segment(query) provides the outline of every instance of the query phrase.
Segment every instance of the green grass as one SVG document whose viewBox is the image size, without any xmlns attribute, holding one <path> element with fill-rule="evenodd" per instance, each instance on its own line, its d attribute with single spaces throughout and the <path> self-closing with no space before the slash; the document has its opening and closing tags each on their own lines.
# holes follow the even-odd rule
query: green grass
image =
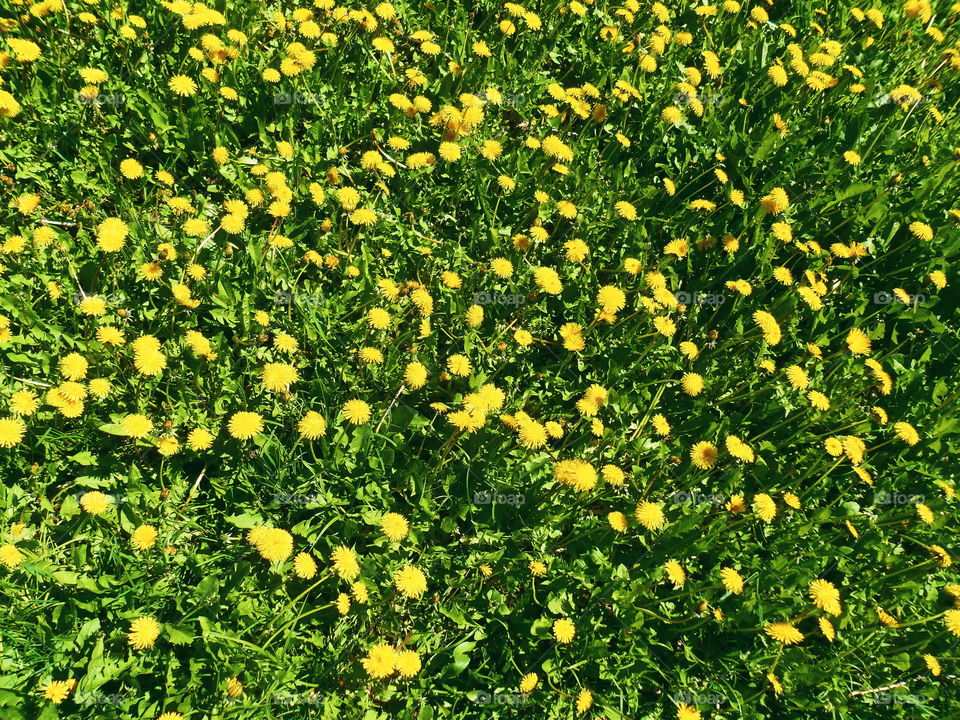
<svg viewBox="0 0 960 720">
<path fill-rule="evenodd" d="M 623 7 L 598 0 L 580 18 L 561 2 L 525 5 L 543 20 L 535 31 L 502 4 L 396 2 L 397 18 L 363 29 L 333 8 L 310 8 L 321 32 L 334 32 L 336 44 L 298 33 L 294 7 L 222 0 L 225 24 L 188 29 L 174 12 L 155 2 L 105 5 L 66 0 L 66 11 L 29 16 L 28 5 L 0 8 L 0 53 L 12 53 L 11 38 L 32 39 L 43 54 L 29 63 L 0 55 L 0 88 L 22 109 L 0 120 L 0 419 L 15 392 L 33 390 L 40 404 L 19 444 L 0 448 L 0 545 L 15 544 L 23 561 L 0 569 L 0 718 L 577 718 L 577 695 L 589 688 L 594 700 L 586 718 L 948 718 L 957 699 L 958 638 L 946 628 L 954 566 L 941 567 L 929 546 L 956 558 L 959 353 L 956 9 L 935 5 L 930 21 L 887 6 L 881 29 L 843 3 L 751 5 L 700 18 L 692 6 L 669 4 L 671 35 L 652 73 L 640 68 L 658 24 L 648 6 L 617 14 Z M 85 379 L 109 378 L 108 398 L 89 397 L 77 418 L 44 401 L 65 380 L 59 362 L 72 351 L 90 363 Z M 423 666 L 413 678 L 371 679 L 362 658 L 375 643 L 416 650 Z M 482 122 L 448 138 L 463 152 L 458 162 L 440 160 L 443 128 L 430 122 L 443 107 L 484 100 Z M 351 586 L 333 570 L 330 553 L 342 545 L 356 550 L 369 599 L 338 613 L 336 599 Z M 610 463 L 626 472 L 621 487 L 603 479 L 582 493 L 554 479 L 558 461 L 585 459 L 597 472 Z M 505 394 L 477 432 L 462 432 L 447 417 L 492 383 Z M 265 560 L 245 537 L 258 525 L 288 530 L 294 551 L 282 563 Z M 518 412 L 564 430 L 541 448 L 525 448 L 512 425 Z M 138 373 L 130 343 L 155 335 L 168 362 L 160 375 Z M 242 233 L 221 228 L 225 203 L 259 189 L 267 197 L 250 209 Z M 846 343 L 855 327 L 871 338 L 871 355 L 893 381 L 889 393 Z M 316 53 L 313 68 L 269 83 L 293 41 Z M 281 173 L 292 194 L 289 214 L 274 218 L 268 186 L 254 166 Z M 353 186 L 378 219 L 368 228 L 351 223 L 335 192 Z M 135 650 L 126 642 L 131 620 L 151 615 L 163 628 L 152 649 Z M 266 363 L 292 363 L 300 376 L 287 392 L 268 392 L 260 379 Z M 828 579 L 841 592 L 837 618 L 810 604 L 809 583 Z M 118 253 L 97 248 L 96 226 L 117 216 L 130 227 Z M 824 440 L 854 435 L 866 445 L 861 467 L 825 451 Z M 258 412 L 265 422 L 253 440 L 230 438 L 227 421 L 236 411 Z M 422 599 L 403 598 L 393 573 L 412 563 L 428 578 Z M 805 84 L 787 46 L 795 42 L 812 70 L 838 81 L 820 92 Z M 598 318 L 597 290 L 612 284 L 627 303 L 612 323 Z M 223 63 L 191 59 L 208 32 L 238 56 Z M 557 135 L 574 152 L 558 173 L 555 161 L 527 141 Z M 576 402 L 596 383 L 608 391 L 598 428 Z M 432 110 L 408 118 L 387 99 L 394 93 L 426 96 Z M 84 67 L 107 72 L 97 102 L 78 100 Z M 658 303 L 648 272 L 661 272 L 668 291 L 714 302 Z M 385 512 L 410 520 L 410 535 L 394 543 L 379 530 Z M 319 411 L 329 426 L 312 442 L 297 433 L 306 411 Z M 803 642 L 783 647 L 763 629 L 793 620 Z M 661 530 L 639 525 L 633 511 L 656 502 L 667 517 Z M 81 508 L 80 496 L 102 490 L 116 499 L 102 516 Z M 343 403 L 358 397 L 372 408 L 369 423 L 347 423 Z M 127 414 L 149 416 L 154 431 L 145 439 L 124 434 Z M 56 705 L 43 696 L 48 682 L 73 678 L 77 688 Z M 157 528 L 156 547 L 138 552 L 129 541 L 138 525 Z M 533 279 L 542 265 L 558 272 L 562 293 L 544 293 Z M 691 447 L 704 440 L 720 449 L 712 468 L 691 461 Z M 699 118 L 681 84 L 686 67 L 698 68 Z M 434 298 L 428 333 L 411 295 L 418 286 Z M 297 578 L 293 556 L 308 552 L 320 566 L 314 578 Z M 475 300 L 499 295 L 476 328 L 464 321 Z M 403 376 L 414 359 L 428 367 L 428 383 L 413 390 Z M 102 318 L 80 313 L 77 294 L 105 297 Z M 755 462 L 738 461 L 724 446 L 733 434 L 751 446 Z M 783 333 L 771 345 L 753 319 L 771 312 Z M 723 587 L 720 568 L 736 568 L 747 585 L 739 596 Z M 187 435 L 201 426 L 217 436 L 210 450 L 192 450 Z M 113 348 L 95 338 L 105 324 L 123 329 L 127 343 Z M 760 200 L 784 188 L 790 207 L 773 217 Z M 759 493 L 775 500 L 777 515 L 764 523 L 751 503 Z M 571 618 L 577 635 L 558 644 L 550 629 L 557 618 Z M 217 358 L 201 359 L 184 339 L 199 330 Z M 167 86 L 174 75 L 190 77 L 198 92 L 179 98 Z M 893 103 L 889 91 L 906 83 L 922 95 L 917 103 Z M 560 327 L 576 322 L 584 349 L 565 349 Z M 797 364 L 809 374 L 809 388 L 791 388 L 784 369 Z M 813 64 L 821 42 L 839 42 L 833 65 Z M 582 239 L 590 250 L 581 263 L 566 258 L 565 242 Z M 467 378 L 445 373 L 452 354 L 471 360 Z M 416 30 L 429 30 L 442 51 L 425 55 Z M 380 306 L 393 317 L 387 331 L 365 321 Z M 677 560 L 687 573 L 674 588 L 663 566 Z M 189 286 L 196 308 L 176 302 L 174 282 Z M 363 168 L 363 154 L 373 151 L 392 171 Z M 910 423 L 919 443 L 899 440 L 893 423 Z M 829 397 L 830 409 L 817 411 L 806 396 L 811 389 Z M 299 341 L 290 355 L 273 346 L 279 332 Z M 777 88 L 766 73 L 778 61 L 790 77 Z M 695 397 L 679 381 L 687 372 L 704 378 Z M 121 160 L 136 158 L 145 174 L 124 178 Z M 709 77 L 702 51 L 716 52 L 722 72 Z M 165 457 L 156 440 L 175 436 L 180 452 Z M 436 154 L 436 162 L 413 170 L 410 154 Z M 402 289 L 394 302 L 377 284 L 389 277 Z M 478 151 L 499 139 L 504 153 L 494 161 Z M 210 229 L 188 235 L 182 224 L 203 217 Z M 167 200 L 186 198 L 195 211 L 177 215 Z M 507 258 L 515 272 L 498 278 L 491 262 Z M 792 240 L 774 238 L 772 224 L 789 222 Z M 358 349 L 373 347 L 383 363 L 366 365 Z M 820 283 L 822 308 L 799 293 Z M 816 619 L 830 617 L 837 639 L 829 642 Z M 145 280 L 143 263 L 158 262 L 162 278 Z M 684 256 L 664 253 L 671 240 L 686 239 Z M 878 607 L 898 618 L 899 629 L 878 622 Z M 624 533 L 611 528 L 609 513 L 630 519 Z M 933 677 L 922 656 L 935 655 L 944 670 Z M 770 24 L 750 22 L 750 10 L 765 7 Z M 638 212 L 625 221 L 614 209 L 627 200 Z M 559 216 L 562 199 L 577 206 L 575 220 Z M 909 224 L 925 222 L 934 234 L 918 239 Z M 745 498 L 745 513 L 730 513 L 731 494 Z M 534 690 L 518 692 L 526 673 L 538 673 Z M 380 53 L 373 38 L 389 37 L 396 51 Z M 28 194 L 40 197 L 30 213 L 16 206 Z M 668 106 L 682 111 L 676 126 L 662 120 Z M 658 332 L 654 319 L 669 317 L 672 337 Z M 842 246 L 863 245 L 862 257 L 843 257 Z M 422 72 L 423 87 L 410 87 L 406 70 Z M 459 274 L 459 289 L 442 283 L 442 272 Z M 489 59 L 472 53 L 473 42 L 486 41 Z M 642 97 L 617 97 L 619 80 Z M 670 423 L 668 436 L 657 433 L 654 415 Z M 587 100 L 587 118 L 576 112 L 576 93 Z M 154 176 L 162 169 L 176 178 L 169 188 Z M 205 279 L 190 279 L 192 262 L 206 269 Z M 538 225 L 547 241 L 523 242 Z M 680 344 L 696 343 L 696 358 L 684 357 Z"/>
</svg>

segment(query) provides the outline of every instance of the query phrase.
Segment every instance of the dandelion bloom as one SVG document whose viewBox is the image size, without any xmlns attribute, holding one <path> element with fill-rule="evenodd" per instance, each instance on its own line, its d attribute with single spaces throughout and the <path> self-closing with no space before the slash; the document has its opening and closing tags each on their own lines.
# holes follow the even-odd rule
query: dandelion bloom
<svg viewBox="0 0 960 720">
<path fill-rule="evenodd" d="M 556 295 L 561 293 L 563 288 L 560 278 L 556 271 L 548 267 L 537 267 L 534 271 L 534 279 L 537 286 L 545 293 Z"/>
<path fill-rule="evenodd" d="M 140 525 L 134 531 L 131 536 L 131 545 L 138 550 L 144 550 L 152 548 L 155 545 L 158 533 L 155 527 L 151 525 Z"/>
<path fill-rule="evenodd" d="M 136 368 L 142 375 L 153 376 L 159 375 L 166 366 L 167 362 L 164 354 L 158 350 L 150 349 L 140 351 L 136 351 L 134 357 L 134 364 Z"/>
<path fill-rule="evenodd" d="M 293 536 L 285 530 L 278 528 L 268 528 L 260 527 L 257 532 L 248 535 L 248 539 L 257 549 L 263 559 L 272 562 L 280 562 L 287 559 L 293 551 Z"/>
<path fill-rule="evenodd" d="M 660 530 L 666 525 L 666 518 L 661 508 L 658 504 L 650 502 L 642 502 L 637 507 L 635 511 L 635 517 L 638 523 L 649 530 Z"/>
<path fill-rule="evenodd" d="M 842 437 L 842 449 L 847 458 L 855 465 L 862 463 L 865 457 L 866 450 L 866 446 L 863 440 L 855 436 L 848 435 Z"/>
<path fill-rule="evenodd" d="M 0 117 L 12 118 L 17 116 L 22 111 L 22 106 L 12 94 L 4 90 L 0 90 Z"/>
<path fill-rule="evenodd" d="M 597 483 L 597 472 L 590 463 L 579 459 L 569 459 L 557 462 L 554 466 L 553 473 L 555 480 L 576 490 L 582 492 L 592 489 Z"/>
<path fill-rule="evenodd" d="M 22 420 L 17 417 L 11 417 L 9 418 L 0 418 L 0 448 L 10 448 L 20 443 L 25 435 L 26 427 Z"/>
<path fill-rule="evenodd" d="M 96 235 L 97 243 L 101 250 L 108 252 L 115 252 L 120 250 L 125 245 L 127 236 L 129 231 L 127 224 L 118 218 L 112 217 L 106 219 L 99 224 L 96 229 Z"/>
<path fill-rule="evenodd" d="M 532 672 L 523 676 L 519 685 L 520 692 L 525 694 L 530 692 L 537 686 L 539 679 L 538 675 Z"/>
<path fill-rule="evenodd" d="M 568 644 L 573 640 L 575 633 L 575 628 L 573 623 L 567 618 L 562 618 L 557 620 L 553 624 L 552 631 L 555 638 L 560 644 Z"/>
<path fill-rule="evenodd" d="M 794 389 L 805 390 L 809 384 L 808 374 L 800 367 L 796 365 L 787 366 L 784 371 L 787 377 L 788 381 Z"/>
<path fill-rule="evenodd" d="M 143 167 L 137 160 L 130 158 L 121 161 L 119 167 L 120 171 L 123 176 L 128 179 L 137 179 L 143 176 Z"/>
<path fill-rule="evenodd" d="M 6 544 L 1 546 L 0 547 L 0 563 L 11 569 L 18 566 L 23 562 L 24 556 L 16 546 L 12 544 Z"/>
<path fill-rule="evenodd" d="M 385 330 L 391 325 L 391 317 L 389 312 L 382 308 L 374 308 L 369 310 L 366 317 L 367 324 L 371 327 L 378 330 Z"/>
<path fill-rule="evenodd" d="M 82 379 L 86 377 L 89 365 L 86 359 L 78 353 L 72 352 L 60 359 L 60 370 L 62 375 L 67 379 L 73 381 Z"/>
<path fill-rule="evenodd" d="M 900 628 L 900 623 L 896 617 L 886 612 L 883 608 L 877 607 L 876 612 L 879 621 L 886 626 L 893 628 Z M 958 631 L 953 634 L 960 636 L 960 624 L 958 624 Z M 947 616 L 951 612 L 957 612 L 955 611 L 948 611 Z M 949 629 L 949 620 L 947 623 Z"/>
<path fill-rule="evenodd" d="M 184 97 L 194 95 L 197 91 L 197 85 L 192 79 L 182 74 L 171 77 L 168 82 L 168 86 L 171 91 L 177 95 Z"/>
<path fill-rule="evenodd" d="M 792 645 L 802 642 L 804 638 L 803 634 L 789 623 L 782 622 L 768 624 L 764 629 L 765 633 L 773 639 L 785 645 Z"/>
<path fill-rule="evenodd" d="M 293 538 L 287 531 L 277 528 L 258 527 L 253 529 L 248 535 L 248 539 L 256 548 L 262 557 L 270 562 L 279 562 L 284 560 L 291 554 L 293 547 Z"/>
<path fill-rule="evenodd" d="M 364 669 L 368 676 L 375 679 L 380 679 L 392 675 L 396 667 L 397 661 L 397 654 L 394 648 L 385 643 L 377 643 L 369 649 L 367 654 L 361 661 Z"/>
<path fill-rule="evenodd" d="M 626 220 L 631 221 L 635 220 L 637 217 L 637 212 L 635 207 L 630 203 L 626 201 L 619 201 L 613 206 L 617 215 Z"/>
<path fill-rule="evenodd" d="M 462 155 L 462 150 L 460 146 L 452 142 L 442 142 L 439 147 L 438 153 L 443 160 L 450 162 L 454 162 L 460 159 Z"/>
<path fill-rule="evenodd" d="M 326 420 L 321 414 L 315 411 L 308 411 L 301 419 L 298 423 L 298 433 L 304 438 L 308 440 L 315 440 L 323 436 L 326 431 Z"/>
<path fill-rule="evenodd" d="M 96 378 L 89 380 L 88 387 L 90 394 L 97 398 L 101 399 L 106 397 L 110 394 L 112 387 L 109 381 L 103 378 Z"/>
<path fill-rule="evenodd" d="M 208 449 L 212 446 L 214 438 L 213 434 L 202 428 L 196 428 L 187 435 L 187 442 L 190 448 L 194 450 L 199 451 Z"/>
<path fill-rule="evenodd" d="M 913 426 L 906 422 L 898 422 L 893 425 L 894 430 L 898 437 L 906 443 L 911 446 L 918 444 L 920 440 L 919 434 Z"/>
<path fill-rule="evenodd" d="M 925 241 L 931 241 L 934 236 L 933 230 L 927 223 L 916 221 L 909 224 L 908 228 L 911 233 L 912 234 L 919 239 Z"/>
<path fill-rule="evenodd" d="M 626 475 L 622 469 L 612 464 L 603 465 L 601 472 L 606 482 L 615 486 L 622 486 L 626 479 Z"/>
<path fill-rule="evenodd" d="M 956 637 L 960 637 L 960 610 L 956 609 L 947 610 L 944 616 L 944 620 L 947 630 Z"/>
<path fill-rule="evenodd" d="M 408 678 L 416 676 L 421 671 L 422 663 L 419 653 L 411 649 L 407 649 L 397 652 L 395 663 L 395 667 L 398 674 L 403 677 Z"/>
<path fill-rule="evenodd" d="M 704 385 L 704 381 L 702 376 L 696 373 L 685 373 L 681 379 L 681 387 L 684 393 L 691 396 L 697 396 L 703 389 Z"/>
<path fill-rule="evenodd" d="M 780 65 L 772 65 L 767 72 L 769 79 L 778 87 L 782 87 L 787 84 L 788 76 L 784 68 Z"/>
<path fill-rule="evenodd" d="M 782 335 L 779 325 L 774 316 L 768 312 L 764 311 L 758 311 L 753 314 L 754 323 L 759 326 L 763 334 L 764 340 L 770 345 L 776 345 L 780 342 Z"/>
<path fill-rule="evenodd" d="M 447 362 L 448 371 L 453 375 L 464 377 L 470 374 L 472 370 L 472 366 L 469 360 L 466 356 L 459 354 L 455 354 L 450 357 Z"/>
<path fill-rule="evenodd" d="M 836 587 L 828 581 L 820 579 L 816 579 L 810 583 L 809 590 L 809 594 L 815 605 L 819 608 L 833 615 L 840 615 L 841 611 L 840 594 Z"/>
<path fill-rule="evenodd" d="M 371 418 L 371 410 L 369 405 L 363 401 L 358 399 L 354 399 L 346 402 L 343 408 L 343 414 L 345 419 L 351 424 L 360 425 L 366 424 Z"/>
<path fill-rule="evenodd" d="M 406 366 L 404 373 L 404 383 L 412 389 L 419 389 L 425 385 L 428 377 L 427 369 L 423 364 L 417 361 L 413 361 Z"/>
<path fill-rule="evenodd" d="M 407 565 L 394 575 L 394 582 L 395 586 L 400 593 L 409 598 L 415 599 L 419 599 L 426 590 L 427 586 L 426 578 L 422 571 L 411 565 Z"/>
<path fill-rule="evenodd" d="M 128 644 L 137 650 L 143 650 L 152 647 L 159 636 L 161 629 L 160 624 L 153 618 L 149 616 L 143 616 L 136 619 L 131 623 L 128 635 Z"/>
<path fill-rule="evenodd" d="M 294 571 L 297 576 L 302 579 L 311 579 L 316 575 L 317 569 L 317 563 L 308 553 L 300 552 L 294 559 Z"/>
<path fill-rule="evenodd" d="M 44 689 L 44 698 L 56 705 L 61 704 L 69 695 L 76 686 L 78 682 L 74 679 L 56 680 L 47 683 Z"/>
<path fill-rule="evenodd" d="M 768 673 L 767 678 L 773 688 L 776 695 L 779 695 L 783 693 L 783 688 L 777 677 L 774 673 Z"/>
<path fill-rule="evenodd" d="M 583 688 L 578 694 L 575 705 L 576 711 L 580 714 L 584 714 L 592 707 L 593 701 L 593 696 L 590 690 Z M 576 3 L 572 3 L 571 7 Z"/>
<path fill-rule="evenodd" d="M 714 444 L 706 441 L 702 441 L 695 444 L 691 449 L 690 455 L 691 461 L 695 466 L 701 469 L 710 469 L 715 463 L 718 456 L 718 450 Z"/>
<path fill-rule="evenodd" d="M 617 511 L 613 511 L 608 514 L 607 519 L 610 526 L 614 531 L 621 533 L 625 532 L 628 526 L 628 518 L 624 513 Z"/>
<path fill-rule="evenodd" d="M 351 591 L 356 602 L 360 604 L 366 604 L 368 600 L 368 591 L 363 582 L 354 582 L 351 587 Z"/>
<path fill-rule="evenodd" d="M 513 264 L 508 260 L 504 258 L 497 258 L 493 260 L 492 259 L 490 267 L 492 272 L 499 277 L 503 279 L 508 279 L 513 275 L 514 269 Z"/>
<path fill-rule="evenodd" d="M 739 494 L 732 494 L 729 500 L 725 505 L 726 508 L 731 514 L 736 515 L 741 514 L 746 511 L 746 502 L 744 497 Z"/>
<path fill-rule="evenodd" d="M 547 566 L 543 562 L 534 560 L 529 563 L 528 567 L 533 577 L 540 577 L 544 576 L 547 572 Z"/>
<path fill-rule="evenodd" d="M 728 435 L 725 440 L 725 445 L 728 452 L 736 458 L 744 462 L 751 463 L 755 461 L 755 454 L 750 446 L 735 435 Z"/>
<path fill-rule="evenodd" d="M 668 579 L 677 589 L 682 588 L 686 580 L 686 573 L 682 566 L 678 561 L 670 560 L 665 564 L 664 569 Z"/>
<path fill-rule="evenodd" d="M 92 515 L 99 515 L 104 513 L 109 509 L 113 502 L 111 497 L 99 491 L 91 491 L 83 494 L 78 502 L 84 511 Z"/>
<path fill-rule="evenodd" d="M 263 367 L 261 374 L 261 378 L 265 388 L 270 391 L 285 391 L 289 389 L 290 385 L 298 380 L 298 372 L 292 365 L 285 363 L 269 363 Z"/>
<path fill-rule="evenodd" d="M 96 339 L 103 344 L 111 346 L 121 346 L 126 342 L 122 332 L 118 328 L 111 326 L 101 326 L 96 333 Z M 81 304 L 81 309 L 83 312 L 83 303 L 95 298 L 87 297 Z M 105 313 L 105 303 L 102 311 L 99 315 Z"/>
<path fill-rule="evenodd" d="M 264 426 L 262 417 L 255 412 L 241 411 L 233 414 L 228 422 L 228 431 L 231 436 L 239 440 L 247 440 L 262 432 Z"/>
<path fill-rule="evenodd" d="M 384 534 L 390 539 L 394 541 L 400 541 L 406 537 L 409 529 L 409 524 L 407 520 L 403 515 L 394 512 L 390 512 L 385 514 L 381 520 L 381 528 Z"/>
<path fill-rule="evenodd" d="M 36 412 L 39 406 L 36 395 L 32 392 L 28 390 L 21 390 L 14 393 L 10 399 L 10 411 L 16 415 L 25 416 L 29 416 Z"/>
<path fill-rule="evenodd" d="M 931 545 L 929 549 L 940 567 L 950 567 L 953 561 L 951 556 L 942 546 L 936 545 Z"/>
<path fill-rule="evenodd" d="M 761 200 L 761 204 L 766 211 L 772 214 L 777 214 L 781 213 L 789 207 L 789 199 L 785 190 L 780 187 L 775 187 L 765 196 Z"/>
<path fill-rule="evenodd" d="M 765 522 L 770 522 L 776 517 L 777 511 L 774 500 L 767 494 L 761 493 L 754 496 L 753 503 L 754 509 L 760 518 Z"/>
<path fill-rule="evenodd" d="M 626 301 L 626 296 L 620 289 L 609 285 L 600 288 L 597 295 L 597 302 L 604 311 L 611 313 L 616 313 L 625 307 Z"/>
<path fill-rule="evenodd" d="M 666 123 L 672 125 L 678 125 L 682 122 L 683 116 L 682 111 L 674 105 L 670 105 L 663 109 L 661 113 L 661 120 Z"/>
<path fill-rule="evenodd" d="M 818 618 L 818 625 L 821 632 L 827 639 L 829 642 L 833 642 L 836 636 L 835 628 L 829 620 L 821 617 L 822 618 Z"/>
<path fill-rule="evenodd" d="M 528 418 L 517 418 L 517 427 L 519 439 L 522 445 L 529 449 L 538 449 L 546 445 L 548 440 L 548 434 L 545 426 L 540 423 Z"/>
<path fill-rule="evenodd" d="M 869 337 L 861 330 L 857 328 L 852 328 L 848 333 L 846 340 L 847 347 L 854 355 L 869 355 L 871 351 L 871 342 Z"/>
<path fill-rule="evenodd" d="M 720 572 L 721 580 L 726 590 L 732 594 L 737 595 L 742 593 L 745 585 L 744 580 L 737 570 L 730 568 L 722 568 Z"/>
<path fill-rule="evenodd" d="M 944 289 L 948 285 L 946 274 L 940 270 L 935 270 L 928 275 L 928 277 L 938 290 Z"/>
<path fill-rule="evenodd" d="M 340 545 L 331 552 L 331 559 L 335 572 L 344 579 L 350 581 L 354 580 L 360 573 L 360 568 L 358 563 L 356 554 L 350 549 Z"/>
<path fill-rule="evenodd" d="M 915 510 L 919 518 L 926 524 L 933 524 L 935 517 L 934 512 L 926 505 L 922 503 L 917 503 L 915 506 Z"/>
<path fill-rule="evenodd" d="M 349 217 L 350 222 L 356 225 L 367 227 L 373 225 L 377 220 L 377 215 L 375 211 L 368 208 L 358 208 L 352 212 Z"/>
</svg>

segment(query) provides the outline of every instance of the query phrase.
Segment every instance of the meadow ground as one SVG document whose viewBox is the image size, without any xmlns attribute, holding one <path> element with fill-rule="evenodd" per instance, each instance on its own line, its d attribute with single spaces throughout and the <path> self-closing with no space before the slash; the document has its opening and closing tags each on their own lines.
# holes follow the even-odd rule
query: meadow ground
<svg viewBox="0 0 960 720">
<path fill-rule="evenodd" d="M 960 5 L 940 2 L 596 2 L 263 2 L 259 0 L 5 0 L 0 18 L 0 720 L 407 718 L 807 719 L 947 718 L 960 707 L 960 580 L 956 574 L 960 337 L 956 267 L 960 238 Z"/>
</svg>

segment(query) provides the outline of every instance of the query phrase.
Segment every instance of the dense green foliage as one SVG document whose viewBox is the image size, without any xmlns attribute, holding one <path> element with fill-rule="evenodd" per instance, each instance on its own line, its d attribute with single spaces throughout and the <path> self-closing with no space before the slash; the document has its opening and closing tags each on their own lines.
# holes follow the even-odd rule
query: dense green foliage
<svg viewBox="0 0 960 720">
<path fill-rule="evenodd" d="M 14 0 L 0 11 L 0 719 L 409 718 L 946 718 L 958 706 L 960 583 L 956 574 L 959 324 L 955 269 L 960 240 L 959 8 L 919 1 L 861 10 L 844 3 L 532 3 L 281 4 L 136 0 Z M 395 578 L 409 564 L 426 578 L 424 592 Z M 330 559 L 337 547 L 356 553 L 358 573 Z M 130 631 L 142 617 L 156 620 L 158 637 Z"/>
</svg>

